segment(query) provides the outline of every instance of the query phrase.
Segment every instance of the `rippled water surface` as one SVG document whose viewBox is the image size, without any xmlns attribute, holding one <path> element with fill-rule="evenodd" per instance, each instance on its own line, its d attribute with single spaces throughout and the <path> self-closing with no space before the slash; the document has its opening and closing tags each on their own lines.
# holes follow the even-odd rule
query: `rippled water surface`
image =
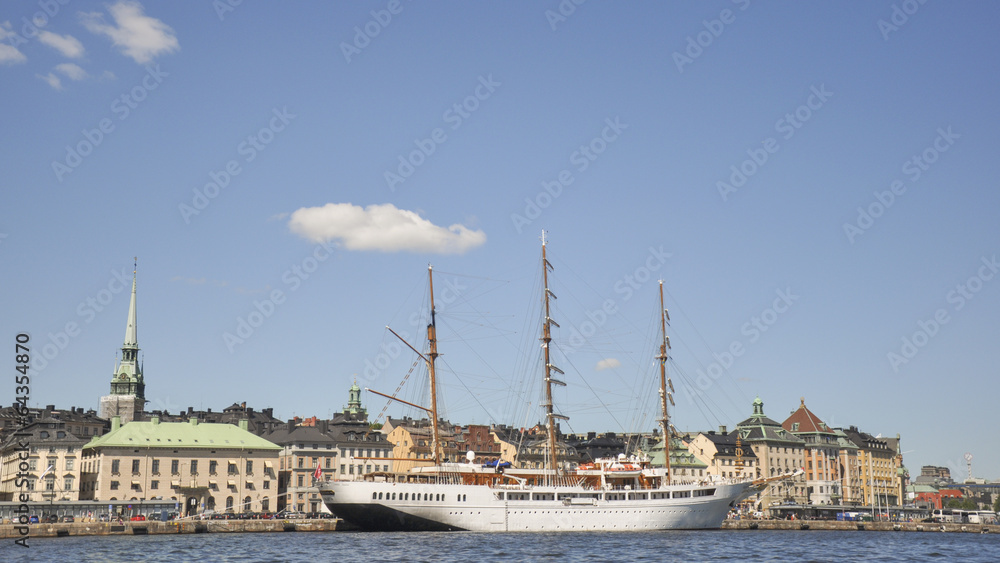
<svg viewBox="0 0 1000 563">
<path fill-rule="evenodd" d="M 12 540 L 1 540 L 0 555 L 4 561 L 85 561 L 91 562 L 173 561 L 297 561 L 320 562 L 344 559 L 355 562 L 380 561 L 611 561 L 858 561 L 1000 561 L 1000 535 L 963 533 L 847 532 L 806 531 L 757 531 L 697 531 L 624 533 L 494 534 L 466 533 L 355 533 L 351 532 L 307 533 L 210 534 L 52 538 L 31 538 L 28 550 L 14 545 Z"/>
</svg>

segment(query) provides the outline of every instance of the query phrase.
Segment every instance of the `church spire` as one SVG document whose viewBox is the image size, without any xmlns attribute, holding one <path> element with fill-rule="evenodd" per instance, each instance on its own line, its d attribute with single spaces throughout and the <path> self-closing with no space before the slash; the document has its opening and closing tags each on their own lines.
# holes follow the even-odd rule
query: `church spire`
<svg viewBox="0 0 1000 563">
<path fill-rule="evenodd" d="M 121 349 L 122 353 L 121 358 L 116 364 L 112 377 L 110 388 L 110 394 L 101 398 L 100 415 L 103 419 L 118 415 L 123 424 L 135 420 L 141 420 L 145 402 L 143 369 L 139 359 L 139 348 L 137 342 L 136 283 L 137 258 L 135 259 L 133 271 L 133 281 L 124 342 Z"/>
<path fill-rule="evenodd" d="M 133 281 L 124 342 L 121 349 L 122 355 L 113 375 L 111 390 L 112 394 L 121 395 L 134 395 L 140 398 L 144 398 L 144 385 L 142 369 L 138 356 L 139 348 L 137 342 L 136 282 L 136 257 L 133 272 Z"/>
<path fill-rule="evenodd" d="M 124 343 L 125 348 L 137 348 L 136 305 L 136 282 L 137 258 L 134 258 L 133 280 L 130 303 Z"/>
</svg>

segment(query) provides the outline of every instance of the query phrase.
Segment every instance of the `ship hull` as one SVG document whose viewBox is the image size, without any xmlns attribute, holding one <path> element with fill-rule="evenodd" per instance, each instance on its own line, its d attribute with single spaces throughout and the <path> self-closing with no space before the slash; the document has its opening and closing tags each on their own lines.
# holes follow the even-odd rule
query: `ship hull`
<svg viewBox="0 0 1000 563">
<path fill-rule="evenodd" d="M 430 483 L 400 483 L 357 481 L 327 482 L 319 488 L 324 501 L 334 515 L 363 530 L 378 531 L 467 531 L 490 532 L 629 531 L 685 529 L 716 529 L 720 527 L 731 507 L 754 491 L 750 483 L 674 486 L 664 489 L 633 491 L 597 491 L 575 487 L 535 487 L 528 489 L 498 489 L 483 485 L 457 485 Z M 668 492 L 683 497 L 673 499 Z"/>
</svg>

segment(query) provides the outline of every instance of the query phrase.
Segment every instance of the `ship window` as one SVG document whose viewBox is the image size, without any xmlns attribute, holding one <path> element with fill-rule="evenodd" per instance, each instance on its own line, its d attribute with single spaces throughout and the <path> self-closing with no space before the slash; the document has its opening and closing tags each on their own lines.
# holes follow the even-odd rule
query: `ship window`
<svg viewBox="0 0 1000 563">
<path fill-rule="evenodd" d="M 372 500 L 373 498 L 373 500 L 377 500 L 377 493 L 373 492 Z"/>
<path fill-rule="evenodd" d="M 377 499 L 380 500 L 382 500 L 382 493 L 380 492 L 379 491 Z"/>
<path fill-rule="evenodd" d="M 396 500 L 396 493 L 394 492 L 393 491 L 391 500 Z"/>
</svg>

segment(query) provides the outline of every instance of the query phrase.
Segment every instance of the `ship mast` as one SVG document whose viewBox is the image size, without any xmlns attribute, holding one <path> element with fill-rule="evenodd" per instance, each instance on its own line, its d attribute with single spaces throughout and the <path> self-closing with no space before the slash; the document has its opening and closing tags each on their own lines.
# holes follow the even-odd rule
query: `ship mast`
<svg viewBox="0 0 1000 563">
<path fill-rule="evenodd" d="M 664 456 L 666 472 L 666 484 L 670 484 L 671 477 L 669 452 L 670 444 L 670 429 L 668 405 L 668 399 L 673 403 L 672 394 L 669 392 L 673 390 L 672 383 L 666 375 L 666 363 L 669 356 L 667 351 L 670 347 L 669 340 L 666 331 L 666 323 L 669 317 L 664 305 L 663 290 L 663 281 L 659 280 L 659 290 L 661 317 L 661 326 L 662 342 L 660 346 L 660 353 L 657 357 L 660 364 L 660 394 L 662 417 L 660 421 L 662 433 L 664 440 Z"/>
<path fill-rule="evenodd" d="M 546 256 L 546 232 L 542 230 L 542 257 L 544 296 L 544 318 L 541 339 L 543 343 L 545 384 L 545 402 L 548 449 L 548 465 L 553 471 L 553 480 L 558 476 L 559 472 L 556 448 L 556 426 L 555 419 L 568 420 L 568 417 L 554 413 L 552 395 L 552 384 L 565 386 L 564 382 L 551 378 L 552 371 L 562 374 L 564 372 L 550 362 L 551 325 L 560 326 L 550 318 L 550 297 L 557 298 L 548 287 L 548 271 L 553 269 Z"/>
<path fill-rule="evenodd" d="M 438 356 L 436 338 L 436 328 L 433 283 L 432 266 L 428 265 L 430 297 L 430 308 L 431 320 L 427 327 L 429 350 L 427 362 L 429 377 L 430 394 L 431 398 L 430 413 L 432 420 L 432 443 L 434 462 L 435 466 L 440 466 L 441 458 L 439 447 L 439 433 L 436 391 L 435 366 L 435 361 Z"/>
</svg>

